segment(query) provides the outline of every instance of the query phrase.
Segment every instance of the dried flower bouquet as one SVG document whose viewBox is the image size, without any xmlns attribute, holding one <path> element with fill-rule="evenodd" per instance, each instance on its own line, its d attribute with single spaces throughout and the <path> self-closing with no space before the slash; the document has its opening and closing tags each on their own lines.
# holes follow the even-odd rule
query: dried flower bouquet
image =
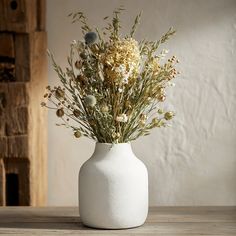
<svg viewBox="0 0 236 236">
<path fill-rule="evenodd" d="M 122 38 L 120 31 L 120 14 L 123 8 L 118 8 L 113 13 L 112 19 L 101 31 L 97 28 L 93 29 L 88 25 L 87 20 L 82 12 L 71 13 L 68 17 L 72 17 L 72 22 L 79 22 L 81 27 L 84 38 L 82 41 L 73 41 L 70 46 L 70 52 L 68 58 L 68 65 L 64 71 L 56 62 L 52 53 L 48 52 L 53 64 L 53 65 L 62 85 L 52 88 L 48 85 L 46 94 L 44 96 L 50 103 L 42 102 L 42 106 L 55 110 L 57 115 L 63 122 L 57 125 L 62 125 L 72 129 L 76 138 L 83 136 L 90 138 L 102 143 L 122 143 L 134 140 L 141 136 L 149 134 L 151 129 L 157 127 L 165 127 L 175 114 L 171 111 L 163 111 L 160 107 L 160 103 L 166 99 L 165 88 L 174 85 L 170 81 L 179 73 L 174 67 L 178 61 L 175 56 L 167 60 L 163 59 L 168 52 L 165 49 L 158 53 L 159 46 L 164 43 L 176 32 L 171 27 L 158 41 L 151 41 L 143 40 L 140 42 L 136 41 L 133 37 L 140 19 L 141 13 L 136 17 L 130 33 Z M 105 21 L 109 20 L 109 17 L 104 17 Z"/>
</svg>

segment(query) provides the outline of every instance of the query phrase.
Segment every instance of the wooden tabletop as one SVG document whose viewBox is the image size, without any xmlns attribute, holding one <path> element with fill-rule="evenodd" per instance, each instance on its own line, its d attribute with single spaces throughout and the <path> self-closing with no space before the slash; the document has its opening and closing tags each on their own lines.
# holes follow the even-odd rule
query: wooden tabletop
<svg viewBox="0 0 236 236">
<path fill-rule="evenodd" d="M 47 207 L 43 208 L 23 207 L 0 207 L 0 235 L 39 235 L 43 236 L 52 235 L 91 235 L 95 236 L 100 235 L 112 236 L 127 235 L 139 235 L 172 236 L 176 235 L 180 236 L 189 235 L 187 236 L 206 235 L 227 235 L 236 236 L 236 207 L 156 207 L 150 208 L 148 219 L 143 226 L 136 228 L 124 230 L 105 230 L 93 229 L 83 226 L 78 215 L 78 209 L 75 207 Z"/>
</svg>

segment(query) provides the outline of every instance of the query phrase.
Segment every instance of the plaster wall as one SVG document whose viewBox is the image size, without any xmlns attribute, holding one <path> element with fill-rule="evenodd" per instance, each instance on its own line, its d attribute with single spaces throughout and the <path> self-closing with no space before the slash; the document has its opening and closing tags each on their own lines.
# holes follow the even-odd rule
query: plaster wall
<svg viewBox="0 0 236 236">
<path fill-rule="evenodd" d="M 151 135 L 140 139 L 132 143 L 134 152 L 146 164 L 149 171 L 150 205 L 236 205 L 236 199 L 236 42 L 236 0 L 130 0 L 126 1 L 110 0 L 47 0 L 47 18 L 48 46 L 54 53 L 57 61 L 60 65 L 65 66 L 69 43 L 74 39 L 82 39 L 78 26 L 70 24 L 70 20 L 66 16 L 72 11 L 79 9 L 85 12 L 90 20 L 91 24 L 102 25 L 102 18 L 112 12 L 115 7 L 124 4 L 127 10 L 123 16 L 124 29 L 126 33 L 133 21 L 134 17 L 139 11 L 143 10 L 142 22 L 136 35 L 137 39 L 147 38 L 155 40 L 172 25 L 178 31 L 177 35 L 164 46 L 170 49 L 170 54 L 176 55 L 180 60 L 179 70 L 183 73 L 175 81 L 176 87 L 169 90 L 166 106 L 175 110 L 177 114 L 170 128 L 154 130 Z M 77 205 L 77 177 L 80 166 L 92 154 L 95 144 L 87 139 L 76 140 L 69 130 L 54 126 L 58 120 L 53 112 L 49 112 L 49 159 L 48 174 L 49 178 L 48 205 Z M 49 64 L 49 84 L 57 84 L 57 77 Z"/>
</svg>

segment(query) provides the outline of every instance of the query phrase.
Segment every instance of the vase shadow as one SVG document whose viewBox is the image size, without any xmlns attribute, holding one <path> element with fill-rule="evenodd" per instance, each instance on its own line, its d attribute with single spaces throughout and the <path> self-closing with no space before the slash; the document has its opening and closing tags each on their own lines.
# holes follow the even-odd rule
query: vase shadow
<svg viewBox="0 0 236 236">
<path fill-rule="evenodd" d="M 0 216 L 0 230 L 5 228 L 16 229 L 38 229 L 59 230 L 88 230 L 86 231 L 92 230 L 96 230 L 86 226 L 81 222 L 80 217 L 72 216 L 50 216 L 46 215 L 48 216 L 38 216 L 34 218 L 32 216 L 26 217 L 25 218 L 25 215 L 23 220 L 16 217 L 11 219 L 11 222 L 4 222 L 4 218 L 2 220 Z"/>
<path fill-rule="evenodd" d="M 42 215 L 36 217 L 28 216 L 21 219 L 18 217 L 12 217 L 12 219 L 7 221 L 0 217 L 0 234 L 5 232 L 9 232 L 7 230 L 11 229 L 12 232 L 21 232 L 21 230 L 48 230 L 48 232 L 53 231 L 75 231 L 83 233 L 85 231 L 89 231 L 90 233 L 97 232 L 104 233 L 102 232 L 109 231 L 120 231 L 125 230 L 123 229 L 109 229 L 95 228 L 89 227 L 83 224 L 79 216 L 47 216 L 49 215 L 43 216 Z M 128 228 L 130 229 L 125 229 L 126 230 L 130 230 L 133 228 Z"/>
</svg>

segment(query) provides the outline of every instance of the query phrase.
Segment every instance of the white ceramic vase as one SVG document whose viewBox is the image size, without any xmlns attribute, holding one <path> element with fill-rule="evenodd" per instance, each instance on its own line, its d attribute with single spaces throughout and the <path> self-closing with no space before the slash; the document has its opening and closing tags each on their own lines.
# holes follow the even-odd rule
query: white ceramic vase
<svg viewBox="0 0 236 236">
<path fill-rule="evenodd" d="M 143 224 L 146 219 L 148 211 L 148 174 L 145 165 L 133 154 L 130 143 L 113 144 L 97 143 L 92 157 L 82 165 L 79 175 L 79 209 L 82 222 L 86 225 L 91 227 L 109 229 L 117 229 L 137 227 Z"/>
</svg>

